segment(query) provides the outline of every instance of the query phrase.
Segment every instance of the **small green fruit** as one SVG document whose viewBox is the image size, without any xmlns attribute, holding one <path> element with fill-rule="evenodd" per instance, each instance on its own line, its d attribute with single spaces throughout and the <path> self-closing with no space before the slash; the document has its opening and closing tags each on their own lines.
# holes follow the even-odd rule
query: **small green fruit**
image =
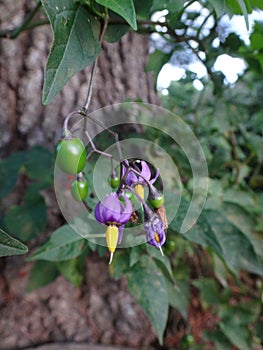
<svg viewBox="0 0 263 350">
<path fill-rule="evenodd" d="M 89 186 L 87 181 L 84 179 L 80 180 L 74 180 L 71 185 L 71 193 L 74 199 L 78 201 L 82 201 L 87 197 L 88 193 Z"/>
<path fill-rule="evenodd" d="M 112 189 L 117 189 L 120 183 L 120 178 L 117 176 L 111 176 L 109 180 L 110 185 Z"/>
<path fill-rule="evenodd" d="M 161 195 L 154 198 L 148 200 L 151 205 L 156 209 L 160 208 L 164 202 L 164 196 L 162 193 Z"/>
<path fill-rule="evenodd" d="M 76 138 L 68 139 L 66 138 L 59 141 L 56 146 L 56 156 L 57 156 L 56 160 L 58 165 L 61 170 L 68 174 L 74 175 L 80 172 L 84 169 L 86 163 L 86 159 L 87 153 L 85 147 L 83 143 L 80 139 L 75 137 Z"/>
</svg>

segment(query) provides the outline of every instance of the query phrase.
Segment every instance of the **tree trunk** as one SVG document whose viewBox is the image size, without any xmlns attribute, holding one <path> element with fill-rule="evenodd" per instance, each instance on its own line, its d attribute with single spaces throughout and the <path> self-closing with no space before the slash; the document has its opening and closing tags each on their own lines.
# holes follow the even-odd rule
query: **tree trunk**
<svg viewBox="0 0 263 350">
<path fill-rule="evenodd" d="M 155 338 L 148 320 L 133 298 L 128 294 L 125 279 L 118 282 L 111 279 L 105 262 L 88 259 L 86 278 L 87 290 L 81 294 L 61 277 L 55 282 L 45 288 L 25 294 L 25 287 L 32 265 L 24 263 L 24 257 L 6 258 L 6 267 L 0 280 L 0 299 L 1 317 L 0 321 L 1 349 L 18 348 L 38 343 L 64 341 L 88 342 L 104 344 L 113 344 L 138 348 L 149 345 Z M 0 97 L 1 101 L 0 114 L 0 155 L 6 156 L 15 151 L 39 144 L 52 150 L 60 132 L 63 118 L 74 109 L 82 107 L 85 102 L 90 72 L 89 67 L 71 79 L 67 85 L 49 106 L 42 106 L 41 99 L 45 63 L 52 40 L 52 32 L 48 25 L 23 33 L 15 40 L 1 39 L 1 84 Z M 103 51 L 99 60 L 90 109 L 95 110 L 107 105 L 123 101 L 128 98 L 134 100 L 138 99 L 154 104 L 158 101 L 153 89 L 152 77 L 144 72 L 148 54 L 148 38 L 128 32 L 117 44 L 103 44 Z M 0 10 L 2 18 L 2 30 L 14 27 L 21 23 L 30 10 L 35 5 L 34 1 L 23 0 L 19 1 L 0 1 Z M 50 232 L 53 226 L 49 224 Z"/>
<path fill-rule="evenodd" d="M 60 94 L 47 106 L 41 105 L 41 98 L 45 64 L 52 41 L 51 27 L 46 25 L 35 29 L 30 32 L 23 32 L 16 40 L 2 39 L 1 44 L 1 93 L 0 128 L 1 132 L 0 147 L 2 154 L 6 154 L 15 150 L 37 144 L 45 145 L 52 148 L 57 135 L 60 131 L 63 118 L 71 111 L 82 106 L 85 102 L 90 73 L 90 66 L 72 78 Z M 121 102 L 128 98 L 133 100 L 140 99 L 145 102 L 156 103 L 157 99 L 153 91 L 152 77 L 144 72 L 148 54 L 148 37 L 131 33 L 127 33 L 119 42 L 112 44 L 104 44 L 98 67 L 90 108 L 94 110 L 113 103 Z M 22 21 L 29 10 L 27 5 L 30 1 L 20 1 L 15 3 L 6 1 L 0 4 L 0 11 L 3 16 L 2 30 L 13 27 Z M 31 6 L 35 4 L 33 0 Z"/>
</svg>

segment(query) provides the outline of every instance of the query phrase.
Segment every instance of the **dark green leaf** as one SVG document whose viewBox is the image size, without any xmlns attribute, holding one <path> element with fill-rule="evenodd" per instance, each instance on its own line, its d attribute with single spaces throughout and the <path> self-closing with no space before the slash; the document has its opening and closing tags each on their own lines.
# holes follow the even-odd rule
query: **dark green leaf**
<svg viewBox="0 0 263 350">
<path fill-rule="evenodd" d="M 99 38 L 99 23 L 95 18 L 91 16 L 85 8 L 71 0 L 52 0 L 48 1 L 42 0 L 42 4 L 51 23 L 54 34 L 54 39 L 46 67 L 45 74 L 45 79 L 43 91 L 43 104 L 49 104 L 60 91 L 70 78 L 76 73 L 84 68 L 88 65 L 92 64 L 100 52 Z"/>
<path fill-rule="evenodd" d="M 162 344 L 164 330 L 166 325 L 168 314 L 168 296 L 165 278 L 154 262 L 152 258 L 148 256 L 143 256 L 139 262 L 133 266 L 127 274 L 128 287 L 130 291 L 146 313 L 150 320 L 157 334 L 160 343 Z"/>
<path fill-rule="evenodd" d="M 32 179 L 40 180 L 52 183 L 53 165 L 53 156 L 48 149 L 40 146 L 36 146 L 26 151 L 26 159 L 25 163 L 26 171 L 29 177 Z"/>
<path fill-rule="evenodd" d="M 55 263 L 44 261 L 37 261 L 34 266 L 30 274 L 30 275 L 26 290 L 29 292 L 33 290 L 44 286 L 54 281 L 59 274 L 59 272 Z"/>
<path fill-rule="evenodd" d="M 194 242 L 199 244 L 205 247 L 210 247 L 214 249 L 218 254 L 222 253 L 222 251 L 220 243 L 212 229 L 204 214 L 201 214 L 197 221 L 190 230 L 186 232 L 183 236 L 187 239 Z M 178 232 L 180 232 L 182 224 L 186 216 L 190 204 L 185 198 L 181 198 L 180 206 L 177 211 L 174 219 L 169 225 L 170 228 Z M 174 210 L 173 201 L 169 199 L 166 194 L 166 209 L 168 213 Z"/>
<path fill-rule="evenodd" d="M 28 252 L 28 248 L 23 244 L 14 238 L 9 235 L 1 229 L 0 230 L 0 257 L 5 256 L 13 255 L 17 255 L 24 254 Z"/>
<path fill-rule="evenodd" d="M 104 38 L 107 42 L 112 43 L 118 41 L 122 36 L 128 32 L 131 28 L 130 26 L 123 24 L 125 25 L 115 24 L 117 25 L 112 24 L 108 26 Z"/>
<path fill-rule="evenodd" d="M 79 235 L 68 225 L 64 225 L 55 231 L 47 243 L 43 245 L 40 249 L 28 258 L 29 261 L 36 260 L 59 261 L 69 260 L 78 257 L 82 253 L 84 249 L 86 244 L 86 240 Z"/>
<path fill-rule="evenodd" d="M 263 276 L 263 267 L 259 260 L 251 243 L 249 239 L 235 226 L 230 222 L 228 220 L 226 216 L 220 212 L 215 210 L 205 210 L 205 215 L 209 222 L 222 248 L 222 256 L 225 260 L 230 269 L 234 272 L 241 269 L 258 274 Z"/>
<path fill-rule="evenodd" d="M 14 188 L 16 184 L 18 177 L 19 172 L 21 168 L 25 162 L 26 158 L 26 154 L 23 150 L 18 152 L 12 154 L 12 155 L 5 159 L 0 161 L 0 198 L 2 198 L 8 195 Z"/>
<path fill-rule="evenodd" d="M 24 205 L 11 207 L 7 213 L 4 219 L 5 224 L 7 228 L 10 232 L 14 232 L 14 235 L 22 241 L 26 242 L 30 241 L 33 237 L 42 232 L 46 224 L 46 207 L 44 199 L 41 195 L 35 194 L 34 197 L 30 196 L 30 200 L 26 201 Z"/>
<path fill-rule="evenodd" d="M 153 0 L 134 0 L 135 11 L 137 16 L 137 18 L 148 19 L 150 19 L 151 14 L 151 10 L 150 12 L 152 6 Z"/>
<path fill-rule="evenodd" d="M 251 339 L 249 331 L 247 327 L 245 326 L 241 326 L 235 322 L 230 319 L 228 321 L 219 323 L 219 326 L 221 330 L 231 343 L 235 345 L 238 349 L 243 350 L 251 350 Z"/>
<path fill-rule="evenodd" d="M 167 286 L 168 295 L 169 303 L 172 307 L 176 308 L 182 315 L 186 320 L 187 318 L 189 303 L 189 299 L 190 295 L 189 290 L 189 286 L 188 282 L 177 280 L 176 279 L 175 283 L 171 283 L 170 281 L 166 280 Z"/>
<path fill-rule="evenodd" d="M 117 280 L 121 278 L 129 268 L 129 256 L 126 249 L 124 251 L 124 249 L 120 251 L 117 251 L 114 255 L 113 261 L 112 262 L 109 268 L 110 268 L 110 272 L 113 277 L 113 278 Z"/>
<path fill-rule="evenodd" d="M 135 11 L 133 0 L 96 0 L 97 3 L 109 9 L 123 17 L 131 27 L 135 30 L 137 30 L 136 14 Z"/>
<path fill-rule="evenodd" d="M 201 301 L 204 308 L 210 307 L 212 305 L 217 305 L 220 301 L 220 297 L 218 287 L 214 279 L 208 278 L 203 278 L 201 279 L 193 281 L 193 285 L 199 289 L 200 293 Z"/>
<path fill-rule="evenodd" d="M 80 286 L 83 280 L 83 269 L 85 261 L 86 256 L 87 255 L 83 254 L 82 255 L 76 258 L 69 260 L 57 262 L 57 266 L 60 272 L 69 282 L 78 287 Z"/>
</svg>

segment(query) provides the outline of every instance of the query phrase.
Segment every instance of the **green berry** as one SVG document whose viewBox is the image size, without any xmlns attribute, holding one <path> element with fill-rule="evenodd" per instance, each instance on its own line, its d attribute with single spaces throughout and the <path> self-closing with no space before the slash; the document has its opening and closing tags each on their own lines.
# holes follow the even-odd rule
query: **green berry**
<svg viewBox="0 0 263 350">
<path fill-rule="evenodd" d="M 117 189 L 120 183 L 120 178 L 117 176 L 111 176 L 109 180 L 110 185 L 112 189 Z"/>
<path fill-rule="evenodd" d="M 151 205 L 156 209 L 160 208 L 164 202 L 164 196 L 165 195 L 161 194 L 160 195 L 154 198 L 152 198 L 148 200 Z"/>
<path fill-rule="evenodd" d="M 74 180 L 71 185 L 71 193 L 74 199 L 78 201 L 82 201 L 87 197 L 88 193 L 89 186 L 87 181 L 84 179 L 80 180 Z"/>
<path fill-rule="evenodd" d="M 86 163 L 86 159 L 87 153 L 85 147 L 83 143 L 80 139 L 75 137 L 71 139 L 66 138 L 59 141 L 56 146 L 56 153 L 57 157 L 56 160 L 58 165 L 61 170 L 68 174 L 74 175 L 80 172 L 84 169 Z"/>
</svg>

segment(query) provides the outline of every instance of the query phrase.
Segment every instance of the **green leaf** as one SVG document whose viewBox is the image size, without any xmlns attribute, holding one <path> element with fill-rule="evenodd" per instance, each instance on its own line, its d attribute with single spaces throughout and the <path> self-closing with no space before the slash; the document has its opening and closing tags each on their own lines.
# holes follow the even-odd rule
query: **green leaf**
<svg viewBox="0 0 263 350">
<path fill-rule="evenodd" d="M 57 266 L 60 272 L 69 282 L 78 287 L 80 286 L 83 280 L 83 271 L 86 255 L 87 254 L 82 254 L 81 256 L 70 260 L 63 261 L 57 262 Z"/>
<path fill-rule="evenodd" d="M 127 25 L 123 25 L 117 24 L 116 25 L 112 24 L 107 27 L 107 29 L 104 38 L 107 42 L 112 43 L 116 42 L 117 41 L 125 34 L 131 29 L 131 27 Z"/>
<path fill-rule="evenodd" d="M 8 195 L 14 188 L 16 184 L 18 178 L 19 172 L 22 166 L 25 162 L 26 157 L 26 153 L 24 151 L 20 151 L 18 152 L 12 154 L 12 155 L 5 159 L 0 161 L 0 198 L 2 198 Z"/>
<path fill-rule="evenodd" d="M 205 210 L 205 215 L 209 222 L 222 248 L 222 256 L 231 270 L 235 273 L 239 270 L 244 270 L 263 276 L 263 267 L 259 260 L 251 243 L 247 236 L 242 233 L 236 226 L 229 222 L 226 216 L 222 213 L 218 211 L 214 210 Z"/>
<path fill-rule="evenodd" d="M 110 266 L 109 265 L 110 272 L 113 278 L 116 280 L 120 279 L 125 273 L 129 268 L 129 256 L 126 249 L 125 250 L 123 249 L 122 251 L 118 251 L 114 254 L 114 258 Z"/>
<path fill-rule="evenodd" d="M 160 250 L 155 247 L 151 246 L 147 244 L 146 247 L 147 252 L 154 258 L 157 264 L 157 266 L 159 266 L 158 263 L 160 263 L 162 267 L 163 270 L 164 268 L 164 272 L 168 275 L 169 278 L 173 280 L 173 274 L 171 264 L 169 259 L 166 255 L 162 256 Z"/>
<path fill-rule="evenodd" d="M 10 232 L 13 232 L 16 237 L 24 242 L 28 242 L 29 241 L 38 234 L 42 232 L 45 227 L 46 223 L 46 207 L 44 199 L 41 195 L 36 194 L 25 200 L 25 205 L 17 206 L 12 206 L 7 213 L 4 219 L 5 224 L 7 228 Z"/>
<path fill-rule="evenodd" d="M 211 306 L 212 305 L 217 305 L 220 301 L 220 297 L 218 287 L 214 279 L 208 278 L 204 278 L 197 280 L 193 281 L 193 285 L 198 288 L 200 292 L 200 296 L 202 304 L 202 305 L 205 309 Z"/>
<path fill-rule="evenodd" d="M 151 13 L 151 9 L 153 1 L 154 0 L 134 0 L 135 11 L 137 16 L 137 18 L 148 19 L 150 19 Z"/>
<path fill-rule="evenodd" d="M 247 327 L 245 326 L 241 326 L 230 319 L 227 321 L 218 323 L 221 330 L 231 343 L 235 345 L 238 349 L 243 350 L 251 350 L 251 343 L 250 334 Z"/>
<path fill-rule="evenodd" d="M 26 171 L 28 175 L 31 179 L 35 179 L 48 182 L 50 183 L 52 182 L 53 168 L 53 156 L 48 149 L 40 146 L 35 146 L 26 151 L 26 158 L 25 165 Z"/>
<path fill-rule="evenodd" d="M 166 279 L 167 288 L 169 304 L 180 312 L 185 319 L 187 319 L 188 310 L 189 304 L 189 299 L 190 295 L 189 290 L 189 283 L 184 281 L 176 280 L 175 283 L 172 283 Z"/>
<path fill-rule="evenodd" d="M 83 69 L 88 65 L 92 64 L 100 52 L 99 35 L 99 22 L 95 18 L 91 16 L 85 8 L 71 0 L 48 0 L 50 1 L 41 0 L 42 4 L 50 21 L 54 35 L 54 40 L 47 63 L 45 73 L 45 78 L 43 92 L 43 104 L 49 104 L 74 74 Z"/>
<path fill-rule="evenodd" d="M 28 259 L 29 261 L 36 260 L 59 261 L 69 260 L 78 257 L 83 251 L 86 245 L 86 240 L 79 235 L 68 225 L 64 225 L 55 231 L 47 243 L 44 244 L 38 251 L 31 255 Z"/>
<path fill-rule="evenodd" d="M 164 330 L 167 322 L 168 312 L 168 297 L 165 278 L 154 262 L 152 258 L 148 256 L 143 256 L 140 261 L 133 266 L 127 274 L 128 287 L 130 291 L 134 296 L 137 301 L 145 311 L 151 322 L 153 327 L 155 330 L 159 340 L 160 344 L 162 344 Z"/>
<path fill-rule="evenodd" d="M 153 71 L 154 73 L 154 80 L 155 86 L 156 88 L 158 76 L 162 68 L 170 59 L 172 55 L 172 53 L 166 54 L 158 50 L 156 50 L 150 55 L 149 60 L 146 66 L 146 72 Z"/>
<path fill-rule="evenodd" d="M 109 9 L 118 14 L 125 19 L 130 26 L 135 30 L 137 30 L 137 26 L 135 9 L 134 5 L 133 0 L 96 0 L 97 3 Z"/>
<path fill-rule="evenodd" d="M 34 266 L 30 274 L 29 280 L 26 289 L 27 293 L 33 290 L 44 286 L 54 281 L 59 274 L 59 272 L 55 263 L 51 262 L 43 261 L 37 261 Z"/>
<path fill-rule="evenodd" d="M 204 214 L 202 213 L 195 224 L 194 224 L 192 228 L 183 235 L 186 239 L 194 242 L 199 244 L 204 247 L 210 247 L 215 250 L 218 254 L 222 253 L 221 245 L 213 230 L 211 226 L 207 220 Z M 178 232 L 180 232 L 182 224 L 186 216 L 190 203 L 186 199 L 182 197 L 181 200 L 180 205 L 177 211 L 174 219 L 169 225 L 170 228 Z M 174 210 L 173 205 L 173 201 L 169 201 L 169 196 L 166 195 L 166 209 L 168 214 Z"/>
<path fill-rule="evenodd" d="M 28 252 L 28 248 L 23 244 L 14 238 L 9 235 L 1 229 L 0 230 L 0 257 L 5 256 L 13 255 L 17 255 L 24 254 Z"/>
</svg>

